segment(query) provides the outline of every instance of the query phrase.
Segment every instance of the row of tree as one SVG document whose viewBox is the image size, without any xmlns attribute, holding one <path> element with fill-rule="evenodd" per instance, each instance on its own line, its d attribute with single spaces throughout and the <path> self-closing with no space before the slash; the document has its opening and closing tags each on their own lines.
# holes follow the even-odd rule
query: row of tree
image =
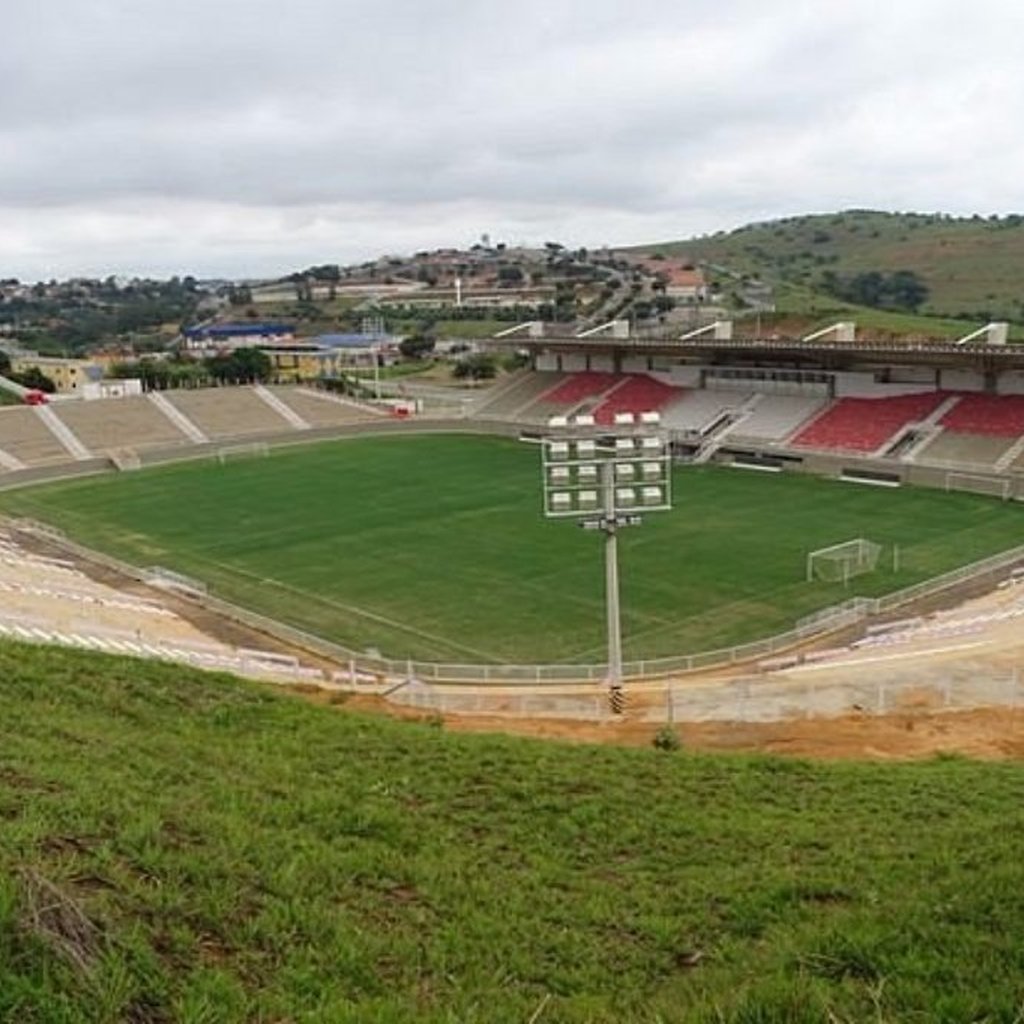
<svg viewBox="0 0 1024 1024">
<path fill-rule="evenodd" d="M 139 378 L 145 390 L 165 390 L 171 388 L 197 386 L 210 383 L 260 383 L 270 379 L 273 372 L 271 360 L 263 351 L 253 348 L 241 348 L 235 351 L 200 360 L 182 359 L 160 359 L 144 358 L 137 361 L 118 364 L 111 371 L 113 376 L 120 378 Z"/>
<path fill-rule="evenodd" d="M 901 270 L 890 273 L 871 271 L 842 276 L 831 270 L 827 270 L 821 275 L 820 284 L 823 290 L 840 299 L 853 303 L 881 309 L 917 311 L 928 298 L 929 288 L 914 271 Z"/>
</svg>

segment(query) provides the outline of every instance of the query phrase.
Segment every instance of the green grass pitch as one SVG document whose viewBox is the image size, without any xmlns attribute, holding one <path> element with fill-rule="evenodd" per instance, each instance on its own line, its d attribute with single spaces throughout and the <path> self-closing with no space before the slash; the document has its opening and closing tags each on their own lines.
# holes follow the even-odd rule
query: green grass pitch
<svg viewBox="0 0 1024 1024">
<path fill-rule="evenodd" d="M 0 496 L 0 509 L 53 523 L 81 541 L 140 565 L 160 564 L 205 580 L 216 594 L 360 650 L 375 648 L 388 656 L 463 662 L 600 662 L 604 645 L 602 537 L 567 523 L 546 522 L 541 516 L 538 448 L 509 440 L 451 435 L 356 439 L 276 451 L 270 457 L 183 463 L 170 467 L 17 491 Z M 1024 541 L 1020 506 L 984 497 L 920 489 L 888 490 L 799 476 L 702 467 L 676 471 L 674 511 L 648 515 L 641 527 L 623 531 L 620 551 L 626 656 L 651 657 L 700 651 L 788 629 L 797 617 L 855 594 L 882 594 Z M 860 536 L 901 548 L 898 573 L 888 563 L 850 587 L 803 581 L 807 551 Z"/>
</svg>

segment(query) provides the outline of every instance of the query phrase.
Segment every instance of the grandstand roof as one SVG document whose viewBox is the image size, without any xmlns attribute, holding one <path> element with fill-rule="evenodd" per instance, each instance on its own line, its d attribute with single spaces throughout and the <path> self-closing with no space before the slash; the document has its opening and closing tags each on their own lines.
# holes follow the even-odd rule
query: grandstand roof
<svg viewBox="0 0 1024 1024">
<path fill-rule="evenodd" d="M 785 361 L 786 365 L 840 367 L 854 363 L 905 364 L 982 367 L 995 370 L 1024 369 L 1024 344 L 995 345 L 982 342 L 960 344 L 945 340 L 911 342 L 858 340 L 850 342 L 827 340 L 805 342 L 798 338 L 755 339 L 742 337 L 726 340 L 705 336 L 681 340 L 669 337 L 642 337 L 620 338 L 596 335 L 585 337 L 530 337 L 520 336 L 487 340 L 489 345 L 555 352 L 594 352 L 687 357 L 704 362 L 771 364 Z"/>
</svg>

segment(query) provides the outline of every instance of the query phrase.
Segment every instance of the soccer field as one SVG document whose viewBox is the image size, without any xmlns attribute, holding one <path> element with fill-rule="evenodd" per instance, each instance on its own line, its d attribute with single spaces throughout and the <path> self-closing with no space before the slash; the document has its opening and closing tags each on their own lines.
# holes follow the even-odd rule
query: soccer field
<svg viewBox="0 0 1024 1024">
<path fill-rule="evenodd" d="M 293 448 L 219 464 L 214 459 L 0 494 L 0 510 L 53 523 L 81 542 L 139 565 L 161 564 L 206 581 L 214 593 L 361 651 L 374 649 L 393 657 L 469 662 L 583 662 L 604 660 L 602 536 L 541 518 L 539 456 L 536 447 L 488 437 L 406 436 L 348 440 Z M 622 532 L 620 551 L 626 657 L 654 657 L 710 649 L 788 629 L 797 617 L 855 594 L 882 594 L 1024 541 L 1022 508 L 985 497 L 928 490 L 870 488 L 796 475 L 773 475 L 697 466 L 676 470 L 674 511 L 649 515 L 641 527 Z M 807 551 L 860 536 L 887 545 L 880 569 L 843 586 L 803 580 Z M 894 574 L 888 554 L 894 542 L 900 546 L 900 569 Z"/>
</svg>

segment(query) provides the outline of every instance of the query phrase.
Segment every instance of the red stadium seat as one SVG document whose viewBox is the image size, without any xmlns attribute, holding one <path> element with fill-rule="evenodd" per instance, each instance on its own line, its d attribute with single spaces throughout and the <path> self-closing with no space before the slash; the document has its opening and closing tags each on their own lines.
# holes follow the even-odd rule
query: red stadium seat
<svg viewBox="0 0 1024 1024">
<path fill-rule="evenodd" d="M 941 424 L 947 431 L 1002 437 L 1015 437 L 1024 434 L 1024 395 L 994 395 L 970 393 L 963 396 L 955 406 L 942 417 Z"/>
<path fill-rule="evenodd" d="M 590 397 L 600 394 L 622 379 L 621 375 L 605 372 L 587 371 L 572 375 L 553 390 L 541 396 L 544 403 L 562 404 L 570 406 L 575 405 Z"/>
<path fill-rule="evenodd" d="M 603 425 L 613 424 L 615 415 L 621 413 L 630 413 L 634 414 L 659 410 L 663 406 L 682 395 L 683 389 L 671 386 L 645 375 L 635 375 L 629 377 L 623 385 L 619 387 L 596 409 L 594 414 L 596 422 Z"/>
<path fill-rule="evenodd" d="M 938 408 L 950 395 L 946 392 L 936 391 L 883 398 L 844 398 L 837 401 L 796 435 L 791 443 L 800 447 L 843 450 L 857 452 L 873 452 L 905 426 L 924 419 Z"/>
</svg>

